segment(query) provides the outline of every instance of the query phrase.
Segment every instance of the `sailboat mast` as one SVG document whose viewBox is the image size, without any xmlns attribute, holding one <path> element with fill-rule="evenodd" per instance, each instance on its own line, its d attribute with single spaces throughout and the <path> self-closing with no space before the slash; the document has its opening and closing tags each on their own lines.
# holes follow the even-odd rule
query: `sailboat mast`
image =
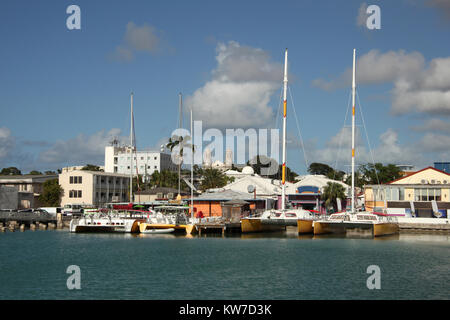
<svg viewBox="0 0 450 320">
<path fill-rule="evenodd" d="M 351 162 L 352 168 L 352 177 L 351 182 L 352 180 L 351 191 L 351 212 L 354 213 L 355 211 L 355 103 L 356 83 L 355 78 L 356 66 L 355 61 L 356 63 L 356 49 L 354 49 L 353 52 L 353 66 L 352 89 L 352 164 Z"/>
<path fill-rule="evenodd" d="M 282 169 L 282 202 L 281 209 L 285 211 L 285 196 L 286 190 L 285 192 L 286 168 L 286 125 L 287 103 L 287 93 L 288 77 L 287 73 L 288 69 L 288 50 L 286 47 L 285 54 L 284 79 L 283 98 L 283 141 L 282 162 L 283 160 Z"/>
<path fill-rule="evenodd" d="M 133 133 L 134 129 L 133 112 L 133 91 L 131 94 L 131 115 L 130 120 L 131 118 L 130 135 L 130 203 L 131 203 L 133 198 L 132 195 L 132 189 L 133 163 Z"/>
<path fill-rule="evenodd" d="M 191 107 L 190 114 L 190 131 L 192 148 L 191 153 L 191 199 L 191 223 L 193 222 L 194 214 L 193 195 L 193 188 L 194 184 L 193 177 L 194 155 L 194 150 L 193 143 L 194 139 L 193 128 L 193 112 Z"/>
</svg>

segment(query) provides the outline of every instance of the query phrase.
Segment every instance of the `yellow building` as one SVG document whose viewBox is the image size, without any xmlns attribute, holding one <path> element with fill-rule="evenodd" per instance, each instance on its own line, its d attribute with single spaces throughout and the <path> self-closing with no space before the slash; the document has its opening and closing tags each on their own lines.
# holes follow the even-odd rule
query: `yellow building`
<svg viewBox="0 0 450 320">
<path fill-rule="evenodd" d="M 365 186 L 365 206 L 367 211 L 386 211 L 389 213 L 402 215 L 410 212 L 421 217 L 433 217 L 433 207 L 432 202 L 435 201 L 438 209 L 441 214 L 447 216 L 447 210 L 450 210 L 450 174 L 436 169 L 431 166 L 383 185 L 369 185 Z"/>
<path fill-rule="evenodd" d="M 59 183 L 63 190 L 61 201 L 61 206 L 68 204 L 77 204 L 89 206 L 100 206 L 106 203 L 115 202 L 129 202 L 129 176 L 124 174 L 111 173 L 107 173 L 99 171 L 75 170 L 68 171 L 63 171 L 59 176 Z"/>
</svg>

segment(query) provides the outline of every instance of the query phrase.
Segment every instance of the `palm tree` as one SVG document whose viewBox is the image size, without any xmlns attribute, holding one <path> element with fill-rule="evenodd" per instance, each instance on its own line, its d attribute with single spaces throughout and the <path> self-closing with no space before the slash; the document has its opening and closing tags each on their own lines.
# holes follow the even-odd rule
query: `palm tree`
<svg viewBox="0 0 450 320">
<path fill-rule="evenodd" d="M 325 203 L 326 208 L 333 207 L 333 209 L 337 209 L 337 199 L 345 199 L 346 197 L 346 191 L 343 185 L 338 183 L 333 182 L 329 182 L 326 184 L 328 185 L 324 187 L 323 195 L 322 193 L 321 199 L 326 202 Z"/>
<path fill-rule="evenodd" d="M 187 142 L 192 139 L 191 138 L 190 136 L 184 136 L 186 137 L 181 136 L 173 135 L 169 140 L 166 146 L 172 153 L 174 148 L 178 147 L 179 151 L 178 156 L 177 154 L 178 166 L 178 194 L 180 197 L 181 185 L 181 165 L 183 161 L 184 146 L 185 147 L 192 148 L 192 153 L 195 149 L 195 145 Z"/>
<path fill-rule="evenodd" d="M 224 186 L 229 182 L 228 177 L 219 170 L 215 169 L 203 169 L 202 172 L 203 178 L 201 184 L 201 189 L 204 190 L 214 188 L 219 188 Z"/>
</svg>

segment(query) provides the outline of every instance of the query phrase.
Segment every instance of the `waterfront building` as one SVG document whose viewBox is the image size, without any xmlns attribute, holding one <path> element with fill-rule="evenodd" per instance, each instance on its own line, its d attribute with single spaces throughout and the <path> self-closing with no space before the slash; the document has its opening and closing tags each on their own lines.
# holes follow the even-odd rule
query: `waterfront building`
<svg viewBox="0 0 450 320">
<path fill-rule="evenodd" d="M 222 217 L 230 211 L 230 206 L 239 204 L 242 215 L 247 215 L 251 213 L 261 212 L 265 210 L 268 205 L 270 206 L 271 199 L 255 198 L 253 194 L 246 192 L 238 192 L 231 190 L 221 190 L 216 192 L 206 192 L 197 197 L 193 198 L 194 211 L 197 215 L 201 212 L 204 217 Z"/>
<path fill-rule="evenodd" d="M 18 207 L 29 208 L 37 208 L 41 206 L 39 201 L 39 197 L 43 191 L 43 185 L 46 181 L 59 178 L 57 174 L 53 174 L 49 175 L 10 175 L 0 176 L 0 186 L 12 187 L 18 192 L 29 192 L 33 195 L 32 200 L 28 203 L 29 196 L 26 196 L 23 203 Z"/>
<path fill-rule="evenodd" d="M 125 174 L 136 176 L 137 173 L 147 178 L 156 171 L 160 172 L 164 170 L 177 171 L 179 167 L 172 160 L 170 154 L 159 151 L 133 151 L 130 147 L 109 146 L 105 146 L 105 172 Z"/>
<path fill-rule="evenodd" d="M 106 203 L 117 202 L 129 202 L 129 185 L 130 179 L 129 175 L 97 171 L 77 170 L 70 170 L 64 171 L 59 175 L 59 183 L 63 190 L 63 194 L 61 198 L 61 206 L 68 204 L 81 204 L 87 206 L 101 206 Z"/>
<path fill-rule="evenodd" d="M 295 183 L 287 189 L 287 200 L 296 208 L 302 208 L 308 210 L 314 210 L 325 214 L 326 210 L 324 202 L 321 198 L 322 193 L 323 195 L 324 189 L 328 183 L 338 183 L 344 187 L 346 194 L 349 194 L 350 190 L 350 186 L 341 181 L 330 179 L 323 175 L 305 175 L 300 178 L 298 182 Z M 346 208 L 347 199 L 341 199 L 342 211 Z"/>
<path fill-rule="evenodd" d="M 135 192 L 134 196 L 136 201 L 142 203 L 158 201 L 162 201 L 175 200 L 178 194 L 178 189 L 166 187 L 157 187 L 152 189 L 140 191 Z M 182 200 L 184 198 L 190 197 L 190 191 L 185 191 L 181 190 L 180 192 Z"/>
<path fill-rule="evenodd" d="M 364 189 L 365 197 L 365 205 L 367 210 L 384 211 L 391 214 L 408 215 L 413 215 L 421 217 L 446 216 L 450 207 L 450 174 L 432 167 L 428 167 L 409 175 L 382 185 L 366 185 Z M 438 209 L 433 208 L 433 201 Z"/>
<path fill-rule="evenodd" d="M 5 186 L 0 186 L 0 210 L 18 210 L 23 209 L 34 208 L 34 196 L 33 192 L 27 191 L 18 191 L 15 187 Z"/>
</svg>

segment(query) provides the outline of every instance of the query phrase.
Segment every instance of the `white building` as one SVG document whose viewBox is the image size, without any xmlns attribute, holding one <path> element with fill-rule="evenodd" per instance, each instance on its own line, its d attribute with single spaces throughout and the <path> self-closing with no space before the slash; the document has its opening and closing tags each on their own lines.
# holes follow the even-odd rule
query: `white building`
<svg viewBox="0 0 450 320">
<path fill-rule="evenodd" d="M 131 172 L 135 176 L 136 174 L 148 176 L 154 173 L 152 172 L 167 170 L 176 171 L 178 167 L 172 160 L 170 154 L 158 151 L 140 151 L 132 152 L 132 149 L 128 147 L 106 146 L 105 149 L 105 172 L 117 173 L 130 175 Z"/>
<path fill-rule="evenodd" d="M 130 179 L 128 175 L 111 173 L 107 173 L 99 171 L 73 170 L 67 170 L 59 174 L 59 184 L 63 190 L 63 194 L 61 198 L 61 206 L 68 204 L 76 204 L 100 206 L 106 203 L 115 202 L 129 202 L 129 183 Z"/>
</svg>

